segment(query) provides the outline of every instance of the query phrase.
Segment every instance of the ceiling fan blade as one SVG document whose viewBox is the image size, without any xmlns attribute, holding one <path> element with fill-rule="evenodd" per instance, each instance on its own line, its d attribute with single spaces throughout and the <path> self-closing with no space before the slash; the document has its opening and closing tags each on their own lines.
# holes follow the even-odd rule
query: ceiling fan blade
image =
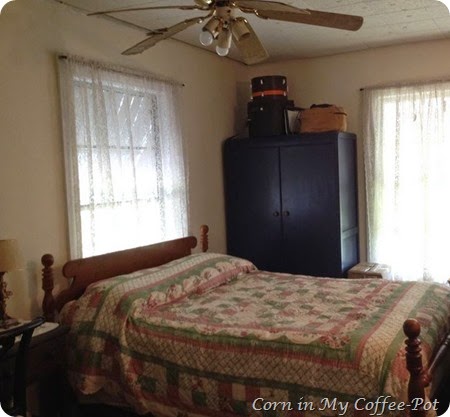
<svg viewBox="0 0 450 417">
<path fill-rule="evenodd" d="M 280 2 L 274 1 L 250 0 L 235 0 L 233 3 L 238 7 L 244 9 L 250 9 L 246 12 L 257 12 L 265 10 L 270 11 L 289 12 L 293 12 L 305 14 L 310 13 L 305 9 L 300 9 L 296 7 Z"/>
<path fill-rule="evenodd" d="M 239 40 L 233 35 L 233 40 L 240 53 L 245 64 L 250 65 L 254 64 L 259 63 L 267 59 L 269 55 L 262 44 L 251 26 L 246 21 L 246 25 L 250 33 L 243 37 Z"/>
<path fill-rule="evenodd" d="M 206 16 L 198 17 L 188 19 L 168 28 L 162 28 L 154 31 L 152 35 L 135 45 L 121 53 L 124 55 L 132 55 L 141 53 L 157 44 L 157 43 L 174 35 L 195 24 L 200 23 L 210 15 Z"/>
<path fill-rule="evenodd" d="M 136 11 L 153 10 L 175 9 L 184 10 L 209 10 L 211 7 L 203 7 L 196 5 L 189 6 L 185 5 L 180 5 L 176 6 L 171 6 L 139 7 L 116 9 L 88 13 L 88 16 L 119 13 L 124 12 Z"/>
<path fill-rule="evenodd" d="M 363 17 L 351 15 L 319 11 L 306 9 L 309 13 L 308 14 L 292 12 L 288 12 L 273 10 L 258 10 L 255 13 L 258 17 L 283 21 L 293 22 L 339 29 L 354 31 L 357 31 L 363 25 Z"/>
</svg>

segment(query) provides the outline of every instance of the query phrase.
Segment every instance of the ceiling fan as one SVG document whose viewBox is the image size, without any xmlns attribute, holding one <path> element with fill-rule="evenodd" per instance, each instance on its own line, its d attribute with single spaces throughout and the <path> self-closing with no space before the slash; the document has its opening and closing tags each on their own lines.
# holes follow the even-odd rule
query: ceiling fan
<svg viewBox="0 0 450 417">
<path fill-rule="evenodd" d="M 192 25 L 207 21 L 200 34 L 200 43 L 207 47 L 217 40 L 216 51 L 219 56 L 227 56 L 233 40 L 240 53 L 244 62 L 248 65 L 259 63 L 269 57 L 267 52 L 247 20 L 241 16 L 235 16 L 236 8 L 242 12 L 253 14 L 262 19 L 268 19 L 313 25 L 346 30 L 355 31 L 362 26 L 363 18 L 359 16 L 326 12 L 307 9 L 300 9 L 290 5 L 276 1 L 254 0 L 194 0 L 195 4 L 191 5 L 137 7 L 108 10 L 91 13 L 88 15 L 101 15 L 144 10 L 167 10 L 171 9 L 188 10 L 197 10 L 209 12 L 205 15 L 187 19 L 171 27 L 159 29 L 149 32 L 147 38 L 123 52 L 124 55 L 138 54 L 153 46 L 160 41 L 171 37 Z"/>
</svg>

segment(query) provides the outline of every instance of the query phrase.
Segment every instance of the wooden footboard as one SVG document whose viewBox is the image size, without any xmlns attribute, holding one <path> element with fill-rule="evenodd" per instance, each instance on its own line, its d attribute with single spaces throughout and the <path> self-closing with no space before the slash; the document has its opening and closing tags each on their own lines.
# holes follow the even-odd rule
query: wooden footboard
<svg viewBox="0 0 450 417">
<path fill-rule="evenodd" d="M 426 398 L 425 390 L 431 383 L 436 370 L 443 359 L 448 353 L 450 342 L 450 335 L 447 336 L 444 342 L 440 347 L 433 358 L 428 368 L 424 368 L 422 359 L 421 348 L 421 341 L 419 338 L 421 330 L 420 323 L 414 319 L 407 319 L 404 324 L 403 329 L 407 338 L 405 342 L 406 346 L 406 365 L 410 375 L 410 379 L 408 387 L 408 399 L 410 404 L 416 405 L 410 409 L 410 417 L 425 417 L 428 411 L 433 404 L 429 402 L 431 400 Z"/>
</svg>

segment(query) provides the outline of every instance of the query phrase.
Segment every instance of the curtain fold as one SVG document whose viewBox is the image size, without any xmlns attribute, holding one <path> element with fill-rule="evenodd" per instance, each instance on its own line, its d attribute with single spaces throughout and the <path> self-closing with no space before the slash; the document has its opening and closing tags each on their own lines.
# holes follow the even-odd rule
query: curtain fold
<svg viewBox="0 0 450 417">
<path fill-rule="evenodd" d="M 186 235 L 188 230 L 188 214 L 187 181 L 178 107 L 181 85 L 156 78 L 152 76 L 84 60 L 76 57 L 59 58 L 60 91 L 62 112 L 71 257 L 89 256 L 170 239 Z"/>
<path fill-rule="evenodd" d="M 439 82 L 419 85 L 363 90 L 364 156 L 366 180 L 368 235 L 368 261 L 385 263 L 391 265 L 395 279 L 446 282 L 450 277 L 450 264 L 447 260 L 450 252 L 450 162 L 450 109 L 446 109 L 450 101 L 450 82 Z"/>
</svg>

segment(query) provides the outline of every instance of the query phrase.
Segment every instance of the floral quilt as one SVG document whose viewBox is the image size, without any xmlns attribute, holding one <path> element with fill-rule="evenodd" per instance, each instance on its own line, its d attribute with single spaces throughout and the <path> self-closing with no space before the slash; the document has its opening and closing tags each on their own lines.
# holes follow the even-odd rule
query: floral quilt
<svg viewBox="0 0 450 417">
<path fill-rule="evenodd" d="M 406 415 L 397 406 L 407 399 L 408 373 L 405 369 L 403 323 L 409 317 L 417 318 L 422 325 L 423 352 L 425 364 L 450 328 L 450 289 L 442 285 L 426 283 L 396 282 L 379 279 L 356 279 L 319 278 L 259 271 L 247 260 L 216 254 L 195 254 L 159 267 L 99 282 L 90 286 L 80 299 L 67 305 L 62 314 L 63 321 L 71 326 L 69 360 L 70 381 L 77 392 L 88 395 L 101 392 L 113 400 L 114 404 L 125 404 L 140 414 L 153 413 L 156 417 L 243 416 L 285 417 L 360 416 L 373 415 L 375 401 L 386 398 L 382 416 Z M 390 410 L 386 403 L 394 404 Z"/>
</svg>

